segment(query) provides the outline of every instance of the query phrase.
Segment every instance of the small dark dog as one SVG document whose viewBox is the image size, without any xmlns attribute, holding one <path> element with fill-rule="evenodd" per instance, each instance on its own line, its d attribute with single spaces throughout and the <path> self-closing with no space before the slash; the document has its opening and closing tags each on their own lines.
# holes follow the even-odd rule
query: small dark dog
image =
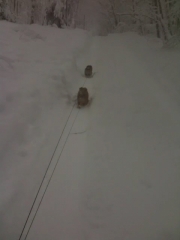
<svg viewBox="0 0 180 240">
<path fill-rule="evenodd" d="M 78 92 L 77 99 L 77 107 L 80 108 L 87 105 L 89 102 L 89 94 L 87 88 L 81 87 L 80 87 Z"/>
<path fill-rule="evenodd" d="M 88 65 L 85 69 L 85 76 L 87 77 L 91 77 L 92 75 L 92 73 L 93 69 L 91 65 Z"/>
</svg>

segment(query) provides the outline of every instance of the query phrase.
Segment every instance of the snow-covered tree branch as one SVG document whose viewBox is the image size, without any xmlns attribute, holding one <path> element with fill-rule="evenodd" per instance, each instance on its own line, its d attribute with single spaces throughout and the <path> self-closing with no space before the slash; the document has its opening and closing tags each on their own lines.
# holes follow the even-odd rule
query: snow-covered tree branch
<svg viewBox="0 0 180 240">
<path fill-rule="evenodd" d="M 117 31 L 136 31 L 143 35 L 148 33 L 155 34 L 164 41 L 168 41 L 173 36 L 179 34 L 180 26 L 180 0 L 95 0 L 88 3 L 92 5 L 95 1 L 100 17 L 99 24 L 107 33 Z M 30 24 L 36 23 L 46 25 L 57 25 L 59 28 L 64 27 L 77 27 L 85 28 L 86 22 L 86 17 L 87 13 L 78 10 L 83 1 L 81 0 L 0 0 L 0 19 L 5 19 L 14 22 Z"/>
</svg>

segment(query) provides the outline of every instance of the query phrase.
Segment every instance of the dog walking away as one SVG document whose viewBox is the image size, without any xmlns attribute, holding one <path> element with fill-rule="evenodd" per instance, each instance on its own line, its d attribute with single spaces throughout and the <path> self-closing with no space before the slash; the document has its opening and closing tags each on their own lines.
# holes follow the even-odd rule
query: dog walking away
<svg viewBox="0 0 180 240">
<path fill-rule="evenodd" d="M 80 86 L 77 96 L 77 107 L 80 108 L 86 106 L 89 102 L 89 94 L 87 88 L 81 87 Z"/>
<path fill-rule="evenodd" d="M 85 69 L 85 76 L 87 77 L 91 77 L 92 75 L 92 73 L 93 69 L 91 65 L 88 65 Z"/>
</svg>

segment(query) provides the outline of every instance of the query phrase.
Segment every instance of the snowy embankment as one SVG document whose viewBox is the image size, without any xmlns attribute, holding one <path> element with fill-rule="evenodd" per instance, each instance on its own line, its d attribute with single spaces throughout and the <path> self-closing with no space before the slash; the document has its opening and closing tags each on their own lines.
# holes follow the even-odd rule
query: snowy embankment
<svg viewBox="0 0 180 240">
<path fill-rule="evenodd" d="M 22 228 L 41 181 L 66 122 L 73 105 L 73 97 L 76 95 L 78 88 L 84 80 L 81 76 L 84 66 L 77 66 L 77 60 L 85 51 L 89 46 L 91 39 L 87 32 L 80 30 L 60 30 L 56 28 L 33 25 L 30 26 L 13 24 L 1 21 L 0 24 L 0 97 L 0 130 L 1 134 L 0 139 L 0 239 L 16 239 Z"/>
<path fill-rule="evenodd" d="M 101 239 L 105 240 L 114 239 L 145 239 L 150 240 L 179 239 L 180 207 L 179 209 L 180 195 L 179 191 L 180 175 L 180 111 L 179 107 L 180 97 L 176 94 L 179 83 L 180 69 L 174 67 L 180 60 L 180 52 L 162 50 L 160 44 L 132 33 L 114 34 L 102 39 L 98 39 L 99 46 L 97 66 L 98 72 L 97 78 L 94 82 L 94 86 L 97 90 L 89 120 L 91 126 L 87 136 L 88 150 L 85 167 L 84 190 L 82 200 L 82 212 L 85 219 L 84 223 L 88 239 Z"/>
<path fill-rule="evenodd" d="M 133 56 L 139 58 L 137 59 L 142 59 L 142 68 L 148 72 L 149 72 L 161 89 L 168 94 L 170 98 L 175 100 L 176 104 L 180 105 L 180 99 L 179 95 L 180 89 L 180 80 L 179 82 L 180 70 L 179 66 L 180 58 L 180 52 L 178 48 L 172 48 L 168 49 L 163 47 L 161 40 L 151 36 L 141 37 L 136 34 L 130 33 L 126 33 L 121 35 L 122 39 L 126 42 L 126 45 L 131 52 L 132 52 Z"/>
</svg>

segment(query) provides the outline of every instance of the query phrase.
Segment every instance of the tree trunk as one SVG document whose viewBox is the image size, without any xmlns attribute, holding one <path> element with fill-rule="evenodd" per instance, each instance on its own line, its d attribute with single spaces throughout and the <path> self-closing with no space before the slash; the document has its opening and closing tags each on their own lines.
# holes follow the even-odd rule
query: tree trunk
<svg viewBox="0 0 180 240">
<path fill-rule="evenodd" d="M 171 34 L 170 33 L 168 25 L 168 18 L 166 10 L 166 5 L 164 4 L 166 4 L 165 0 L 161 1 L 163 0 L 158 0 L 158 4 L 159 10 L 160 15 L 159 18 L 162 29 L 163 35 L 165 41 L 168 40 Z"/>
<path fill-rule="evenodd" d="M 156 18 L 156 33 L 158 38 L 161 38 L 160 29 L 159 22 L 157 20 L 157 16 Z M 156 14 L 158 17 L 158 0 L 153 0 L 154 7 L 155 7 Z"/>
<path fill-rule="evenodd" d="M 135 0 L 132 0 L 132 4 L 133 16 L 133 21 L 132 19 L 133 22 L 131 23 L 136 24 L 136 22 L 137 22 L 135 17 L 136 15 L 135 4 Z"/>
</svg>

